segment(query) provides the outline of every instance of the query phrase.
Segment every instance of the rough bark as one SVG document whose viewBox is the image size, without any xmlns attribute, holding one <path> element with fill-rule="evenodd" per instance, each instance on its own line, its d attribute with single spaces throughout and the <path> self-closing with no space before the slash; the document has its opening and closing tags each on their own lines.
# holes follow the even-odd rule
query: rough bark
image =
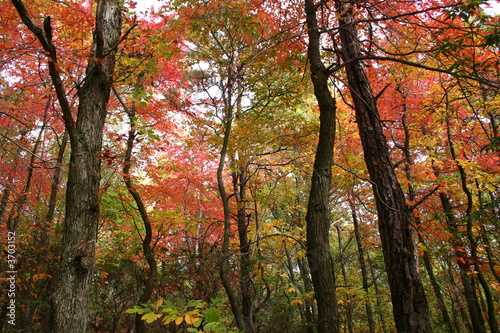
<svg viewBox="0 0 500 333">
<path fill-rule="evenodd" d="M 414 244 L 410 227 L 412 217 L 394 170 L 379 116 L 375 97 L 373 93 L 363 65 L 358 59 L 361 54 L 359 42 L 353 16 L 353 3 L 336 0 L 335 7 L 340 16 L 339 23 L 339 32 L 342 48 L 341 53 L 345 66 L 349 87 L 353 101 L 366 164 L 371 180 L 377 207 L 379 228 L 387 274 L 391 291 L 394 318 L 397 332 L 431 332 L 430 317 L 427 300 L 419 276 Z"/>
<path fill-rule="evenodd" d="M 331 217 L 329 202 L 332 174 L 333 154 L 335 135 L 336 103 L 330 92 L 328 85 L 328 73 L 321 59 L 320 50 L 320 34 L 316 12 L 317 8 L 313 0 L 305 0 L 305 10 L 309 41 L 308 50 L 308 59 L 310 64 L 311 80 L 313 84 L 315 96 L 319 105 L 320 117 L 319 139 L 316 152 L 311 182 L 311 186 L 306 217 L 307 257 L 309 262 L 311 275 L 318 307 L 318 332 L 339 332 L 339 323 L 334 266 L 330 251 L 329 236 Z"/>
<path fill-rule="evenodd" d="M 43 29 L 33 22 L 21 0 L 12 0 L 23 22 L 38 39 L 48 57 L 49 73 L 58 98 L 66 128 L 70 138 L 71 150 L 66 197 L 65 221 L 58 273 L 56 279 L 56 285 L 52 297 L 52 332 L 86 332 L 88 326 L 89 304 L 89 297 L 94 269 L 99 209 L 100 160 L 98 155 L 101 150 L 103 130 L 114 69 L 116 49 L 120 41 L 121 27 L 121 15 L 120 0 L 100 0 L 97 5 L 92 59 L 88 63 L 85 80 L 79 91 L 79 103 L 76 121 L 69 105 L 59 69 L 56 49 L 52 41 L 52 32 L 49 16 L 44 20 Z"/>
</svg>

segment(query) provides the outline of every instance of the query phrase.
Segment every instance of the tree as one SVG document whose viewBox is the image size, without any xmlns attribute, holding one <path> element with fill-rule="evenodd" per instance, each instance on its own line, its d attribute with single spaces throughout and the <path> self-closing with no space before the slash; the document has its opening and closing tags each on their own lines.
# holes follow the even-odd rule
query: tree
<svg viewBox="0 0 500 333">
<path fill-rule="evenodd" d="M 336 10 L 340 15 L 338 31 L 341 43 L 341 55 L 345 65 L 350 92 L 353 102 L 363 148 L 365 161 L 369 172 L 377 207 L 379 228 L 384 255 L 384 259 L 391 289 L 394 318 L 398 332 L 431 332 L 430 316 L 424 289 L 419 276 L 418 265 L 415 254 L 415 246 L 412 236 L 411 226 L 413 222 L 412 214 L 399 183 L 392 164 L 378 111 L 376 100 L 362 64 L 358 59 L 361 51 L 355 24 L 353 12 L 354 8 L 353 4 L 335 1 Z"/>
<path fill-rule="evenodd" d="M 312 175 L 311 186 L 306 217 L 307 227 L 307 254 L 318 307 L 318 331 L 323 332 L 340 332 L 336 294 L 336 282 L 334 272 L 333 262 L 330 251 L 329 236 L 331 218 L 330 214 L 329 201 L 331 186 L 334 142 L 335 138 L 336 103 L 329 90 L 329 74 L 321 59 L 320 50 L 320 34 L 316 12 L 319 7 L 311 0 L 305 0 L 305 7 L 306 18 L 309 40 L 308 51 L 308 57 L 310 65 L 311 77 L 320 112 L 320 126 L 318 143 Z"/>
<path fill-rule="evenodd" d="M 35 35 L 46 53 L 50 76 L 58 99 L 65 125 L 69 135 L 71 147 L 71 154 L 66 197 L 66 211 L 60 263 L 56 285 L 52 296 L 53 306 L 53 315 L 52 331 L 57 332 L 85 332 L 88 325 L 88 313 L 89 295 L 94 268 L 94 257 L 99 210 L 100 160 L 98 154 L 101 150 L 103 127 L 107 112 L 107 105 L 110 94 L 115 63 L 115 55 L 121 36 L 121 8 L 117 0 L 100 1 L 96 9 L 96 23 L 91 58 L 87 66 L 85 78 L 79 90 L 79 103 L 76 120 L 68 100 L 60 70 L 57 49 L 53 42 L 51 18 L 47 16 L 43 23 L 43 29 L 33 21 L 22 1 L 12 0 L 25 26 Z"/>
<path fill-rule="evenodd" d="M 291 1 L 179 0 L 139 13 L 128 0 L 109 10 L 116 19 L 123 15 L 123 35 L 112 27 L 114 43 L 103 33 L 110 22 L 101 18 L 112 0 L 99 1 L 98 10 L 88 2 L 35 0 L 23 18 L 37 35 L 28 31 L 11 1 L 0 1 L 3 20 L 0 37 L 0 232 L 16 232 L 17 275 L 15 300 L 19 310 L 14 328 L 7 320 L 12 297 L 7 292 L 0 294 L 0 321 L 3 331 L 24 330 L 49 331 L 50 300 L 54 300 L 54 320 L 61 324 L 65 313 L 79 320 L 73 323 L 97 332 L 120 332 L 135 326 L 137 331 L 190 331 L 305 332 L 410 331 L 497 332 L 500 288 L 499 205 L 499 95 L 498 17 L 487 16 L 478 1 Z M 94 187 L 75 186 L 80 165 L 90 176 Z M 73 203 L 83 196 L 99 205 L 88 211 Z M 70 278 L 72 293 L 60 300 L 64 287 L 72 267 L 80 268 Z M 7 272 L 7 261 L 1 261 L 0 271 Z M 61 306 L 80 306 L 74 313 Z M 92 110 L 86 107 L 91 99 L 97 106 Z M 90 285 L 90 292 L 83 297 L 84 285 Z M 92 89 L 99 90 L 97 97 L 90 97 Z M 11 251 L 4 238 L 0 244 Z M 86 242 L 95 239 L 95 249 Z M 60 279 L 55 273 L 61 263 Z"/>
</svg>

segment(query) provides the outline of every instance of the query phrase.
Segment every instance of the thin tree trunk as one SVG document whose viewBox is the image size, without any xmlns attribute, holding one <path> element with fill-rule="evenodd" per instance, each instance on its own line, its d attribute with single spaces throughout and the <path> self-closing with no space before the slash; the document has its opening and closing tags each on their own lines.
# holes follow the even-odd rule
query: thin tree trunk
<svg viewBox="0 0 500 333">
<path fill-rule="evenodd" d="M 30 153 L 30 162 L 28 166 L 28 172 L 26 178 L 26 183 L 21 196 L 18 201 L 15 205 L 13 215 L 12 213 L 13 218 L 9 222 L 9 229 L 12 231 L 16 231 L 19 222 L 22 215 L 22 211 L 27 200 L 31 189 L 31 182 L 32 182 L 35 164 L 37 157 L 38 148 L 41 142 L 46 125 L 47 116 L 49 108 L 51 103 L 52 98 L 50 95 L 45 106 L 43 121 L 41 126 L 36 140 Z"/>
<path fill-rule="evenodd" d="M 347 277 L 347 273 L 345 267 L 344 250 L 343 246 L 341 230 L 339 226 L 335 225 L 337 231 L 339 251 L 338 253 L 339 257 L 341 271 L 343 279 L 343 283 L 346 287 L 349 282 Z M 354 333 L 353 324 L 353 315 L 352 298 L 350 294 L 346 293 L 345 295 L 347 303 L 346 308 L 346 325 L 349 333 Z"/>
<path fill-rule="evenodd" d="M 439 195 L 440 199 L 448 226 L 453 236 L 451 242 L 454 249 L 454 253 L 460 270 L 460 275 L 463 287 L 463 292 L 467 302 L 469 315 L 471 320 L 473 331 L 475 333 L 482 333 L 486 332 L 482 315 L 476 292 L 475 284 L 472 276 L 469 276 L 468 272 L 471 266 L 464 265 L 469 261 L 464 250 L 464 245 L 457 233 L 457 222 L 454 216 L 450 199 L 445 193 L 441 192 Z"/>
<path fill-rule="evenodd" d="M 364 253 L 364 249 L 360 231 L 358 219 L 354 202 L 354 198 L 349 201 L 351 210 L 351 215 L 353 220 L 354 230 L 356 242 L 358 253 L 358 258 L 360 265 L 361 269 L 362 281 L 363 290 L 365 291 L 365 300 L 364 300 L 368 323 L 369 329 L 369 333 L 375 333 L 375 322 L 373 318 L 373 313 L 370 300 L 368 296 L 369 294 L 369 290 L 368 275 L 366 265 L 366 261 Z"/>
<path fill-rule="evenodd" d="M 444 324 L 449 333 L 453 333 L 454 331 L 444 300 L 439 284 L 435 276 L 430 254 L 425 245 L 426 243 L 421 231 L 421 222 L 419 218 L 415 216 L 415 224 L 418 229 L 417 232 L 418 241 L 423 245 L 422 256 L 423 262 L 431 283 L 442 318 Z M 416 202 L 417 198 L 413 185 L 413 175 L 412 171 L 413 159 L 410 148 L 411 136 L 407 121 L 406 93 L 403 92 L 399 86 L 395 89 L 402 95 L 404 101 L 403 104 L 403 114 L 401 119 L 404 133 L 404 143 L 402 147 L 398 146 L 403 152 L 405 159 L 404 169 L 406 177 L 408 181 L 408 199 L 412 202 Z"/>
<path fill-rule="evenodd" d="M 467 184 L 467 176 L 464 167 L 458 162 L 453 141 L 451 137 L 451 129 L 449 117 L 447 115 L 446 119 L 448 143 L 451 155 L 457 166 L 460 177 L 462 189 L 465 194 L 467 199 L 466 214 L 466 223 L 467 221 L 466 235 L 468 239 L 470 247 L 472 262 L 471 268 L 472 266 L 476 275 L 483 290 L 487 306 L 488 318 L 488 322 L 491 332 L 492 333 L 498 333 L 499 329 L 496 317 L 495 307 L 490 288 L 480 268 L 480 266 L 477 260 L 477 246 L 475 238 L 472 231 L 472 225 L 473 219 L 472 212 L 474 203 L 473 202 L 473 196 Z M 446 102 L 448 107 L 448 97 L 446 94 Z"/>
<path fill-rule="evenodd" d="M 494 222 L 487 218 L 487 214 L 484 208 L 485 208 L 482 196 L 482 192 L 479 188 L 479 183 L 475 183 L 478 189 L 478 197 L 481 216 L 479 221 L 481 229 L 482 237 L 484 243 L 489 265 L 491 274 L 495 277 L 497 283 L 500 283 L 500 277 L 499 273 L 496 268 L 496 264 L 493 253 L 491 249 L 491 243 L 489 238 L 488 233 L 485 227 L 485 219 L 486 221 L 490 220 L 492 224 Z"/>
<path fill-rule="evenodd" d="M 382 332 L 389 332 L 388 324 L 386 321 L 386 316 L 382 310 L 385 306 L 383 304 L 383 300 L 386 295 L 381 292 L 378 281 L 379 275 L 376 274 L 376 270 L 370 257 L 370 253 L 368 251 L 366 254 L 368 266 L 372 281 L 373 287 L 375 292 L 376 300 L 376 307 L 379 311 L 376 311 L 380 323 L 380 327 Z M 392 322 L 390 325 L 392 326 Z"/>
<path fill-rule="evenodd" d="M 61 181 L 61 174 L 64 157 L 68 140 L 68 135 L 67 131 L 65 131 L 60 145 L 55 167 L 54 172 L 52 176 L 52 181 L 49 199 L 48 204 L 48 208 L 47 213 L 44 219 L 44 224 L 42 227 L 41 234 L 40 238 L 43 246 L 48 244 L 48 237 L 47 233 L 51 226 L 53 221 L 56 209 L 57 201 L 57 196 L 59 189 Z"/>
<path fill-rule="evenodd" d="M 129 193 L 133 198 L 141 217 L 145 231 L 144 237 L 142 237 L 142 247 L 144 256 L 149 267 L 149 270 L 143 290 L 138 301 L 139 305 L 148 303 L 153 293 L 157 281 L 158 269 L 154 251 L 152 225 L 144 203 L 131 178 L 130 171 L 132 164 L 132 157 L 134 145 L 137 136 L 136 121 L 137 105 L 134 101 L 129 109 L 113 86 L 112 88 L 115 95 L 128 115 L 130 127 L 128 134 L 123 170 L 123 180 Z M 146 332 L 145 322 L 142 319 L 142 315 L 137 313 L 135 317 L 135 325 L 137 333 L 142 333 Z M 139 91 L 142 87 L 142 82 L 144 75 L 142 71 L 137 77 L 137 81 L 134 90 Z"/>
<path fill-rule="evenodd" d="M 241 311 L 245 321 L 246 333 L 252 333 L 256 331 L 255 322 L 255 292 L 252 274 L 251 253 L 251 243 L 248 238 L 248 227 L 250 222 L 247 214 L 246 199 L 246 189 L 247 183 L 246 172 L 241 165 L 236 166 L 239 161 L 234 161 L 235 166 L 236 171 L 232 173 L 234 194 L 236 199 L 237 207 L 237 224 L 239 240 L 240 254 L 240 277 L 239 277 L 241 304 Z"/>
<path fill-rule="evenodd" d="M 361 62 L 356 58 L 360 56 L 360 46 L 354 21 L 352 3 L 335 0 L 335 7 L 340 16 L 339 23 L 339 32 L 342 48 L 341 52 L 346 69 L 349 87 L 354 104 L 359 131 L 363 147 L 365 161 L 370 175 L 377 207 L 379 228 L 385 263 L 390 285 L 394 319 L 398 332 L 431 332 L 430 317 L 426 296 L 419 275 L 417 261 L 415 255 L 415 246 L 410 228 L 412 217 L 408 206 L 392 165 L 388 148 L 379 117 L 376 101 L 364 68 Z"/>
<path fill-rule="evenodd" d="M 231 309 L 236 321 L 238 329 L 245 332 L 245 327 L 246 325 L 244 317 L 240 309 L 237 296 L 231 283 L 228 277 L 230 253 L 229 243 L 230 245 L 231 219 L 231 212 L 229 200 L 224 184 L 223 173 L 229 145 L 229 141 L 234 114 L 233 106 L 231 104 L 231 91 L 227 97 L 228 103 L 226 104 L 225 125 L 222 148 L 220 152 L 219 163 L 217 171 L 217 181 L 219 194 L 223 205 L 224 221 L 224 228 L 222 250 L 222 260 L 219 272 L 222 284 L 228 297 Z"/>
<path fill-rule="evenodd" d="M 317 332 L 317 325 L 316 325 L 318 313 L 316 303 L 312 298 L 307 298 L 304 302 L 305 314 L 309 333 Z M 312 281 L 308 263 L 303 259 L 298 259 L 297 263 L 299 268 L 300 274 L 304 284 L 304 291 L 306 294 L 310 294 L 314 292 L 314 287 Z"/>
<path fill-rule="evenodd" d="M 313 0 L 305 0 L 305 10 L 309 41 L 308 50 L 308 57 L 310 65 L 311 77 L 320 112 L 320 122 L 319 137 L 313 169 L 309 199 L 306 217 L 307 255 L 318 308 L 318 332 L 340 332 L 334 266 L 330 251 L 329 235 L 331 220 L 331 214 L 329 203 L 331 185 L 334 143 L 335 135 L 336 103 L 329 90 L 328 83 L 329 75 L 321 59 L 320 50 L 320 35 L 316 13 L 317 8 Z"/>
<path fill-rule="evenodd" d="M 290 282 L 294 285 L 295 289 L 295 296 L 299 298 L 302 296 L 302 292 L 298 282 L 295 276 L 293 260 L 289 250 L 285 242 L 283 242 L 283 249 L 285 253 L 287 261 L 285 266 L 289 276 Z M 296 304 L 300 314 L 301 320 L 305 325 L 309 325 L 306 313 L 306 307 L 304 303 Z M 311 328 L 308 326 L 308 332 L 313 333 Z"/>
</svg>

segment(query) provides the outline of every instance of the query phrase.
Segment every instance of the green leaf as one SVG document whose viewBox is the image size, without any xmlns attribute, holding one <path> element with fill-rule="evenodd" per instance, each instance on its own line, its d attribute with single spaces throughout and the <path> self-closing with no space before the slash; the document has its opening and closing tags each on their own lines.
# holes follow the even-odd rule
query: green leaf
<svg viewBox="0 0 500 333">
<path fill-rule="evenodd" d="M 144 307 L 139 306 L 135 305 L 134 308 L 126 310 L 126 313 L 134 313 L 143 314 L 149 311 L 149 309 Z"/>
<path fill-rule="evenodd" d="M 177 310 L 175 313 L 172 313 L 164 317 L 163 320 L 164 324 L 168 324 L 175 320 L 177 318 L 178 314 Z"/>
<path fill-rule="evenodd" d="M 201 300 L 191 300 L 188 302 L 188 306 L 197 307 L 195 308 L 200 308 L 204 306 L 206 304 Z M 196 228 L 196 225 L 195 226 Z"/>
<path fill-rule="evenodd" d="M 211 307 L 212 308 L 208 308 L 204 311 L 205 315 L 205 320 L 209 323 L 214 323 L 219 321 L 220 319 L 220 312 L 218 309 Z"/>
<path fill-rule="evenodd" d="M 224 328 L 223 327 L 220 323 L 212 322 L 204 325 L 203 330 L 207 332 L 215 332 L 220 331 Z"/>
<path fill-rule="evenodd" d="M 164 312 L 165 312 L 166 309 L 172 309 L 176 308 L 175 304 L 173 302 L 168 300 L 164 300 L 163 305 L 161 306 Z"/>
</svg>

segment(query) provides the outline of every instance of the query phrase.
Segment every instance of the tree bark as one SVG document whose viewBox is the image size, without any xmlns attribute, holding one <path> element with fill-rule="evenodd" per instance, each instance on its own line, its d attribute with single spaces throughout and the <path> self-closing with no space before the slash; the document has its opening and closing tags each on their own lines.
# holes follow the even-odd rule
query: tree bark
<svg viewBox="0 0 500 333">
<path fill-rule="evenodd" d="M 256 331 L 255 314 L 255 292 L 252 274 L 251 251 L 251 243 L 248 237 L 248 226 L 250 222 L 247 212 L 246 201 L 246 196 L 247 176 L 244 166 L 238 165 L 242 161 L 234 161 L 234 168 L 236 169 L 232 174 L 234 195 L 237 203 L 237 215 L 236 215 L 239 240 L 240 254 L 240 277 L 239 277 L 241 304 L 241 311 L 245 321 L 246 328 L 245 333 L 252 333 Z"/>
<path fill-rule="evenodd" d="M 96 53 L 96 60 L 88 64 L 86 79 L 79 92 L 78 118 L 75 127 L 69 130 L 71 146 L 71 152 L 66 197 L 66 216 L 63 234 L 60 265 L 53 297 L 54 308 L 53 327 L 55 332 L 86 332 L 88 324 L 89 304 L 89 297 L 94 269 L 99 211 L 100 159 L 98 154 L 101 150 L 103 130 L 114 69 L 114 57 L 120 36 L 121 26 L 121 12 L 118 0 L 100 0 L 97 7 L 96 28 L 94 42 Z"/>
<path fill-rule="evenodd" d="M 336 103 L 330 92 L 328 85 L 329 75 L 321 59 L 320 50 L 320 35 L 316 13 L 317 8 L 313 0 L 305 0 L 305 10 L 309 41 L 308 50 L 308 59 L 310 63 L 310 73 L 315 95 L 319 106 L 320 120 L 319 139 L 316 152 L 311 182 L 311 186 L 306 217 L 307 257 L 309 262 L 311 275 L 318 307 L 318 332 L 339 332 L 339 320 L 336 293 L 336 282 L 333 262 L 330 251 L 329 235 L 331 219 L 331 214 L 329 204 L 331 185 L 334 143 L 335 135 Z"/>
<path fill-rule="evenodd" d="M 79 103 L 76 121 L 67 99 L 62 79 L 59 70 L 57 52 L 52 40 L 52 30 L 49 16 L 44 21 L 44 31 L 33 22 L 21 0 L 12 0 L 23 22 L 39 40 L 48 57 L 49 72 L 58 98 L 66 128 L 70 137 L 71 151 L 66 197 L 66 205 L 65 220 L 59 266 L 55 287 L 52 297 L 52 332 L 86 332 L 88 325 L 90 291 L 94 269 L 99 209 L 100 159 L 98 155 L 101 150 L 103 130 L 114 70 L 116 49 L 120 41 L 121 27 L 121 8 L 119 0 L 100 0 L 97 5 L 96 16 L 96 23 L 92 48 L 93 57 L 89 61 L 86 72 L 86 77 L 79 91 Z"/>
<path fill-rule="evenodd" d="M 429 311 L 424 289 L 419 276 L 414 244 L 410 227 L 412 218 L 410 211 L 392 165 L 388 148 L 379 117 L 376 101 L 361 61 L 357 60 L 361 53 L 360 46 L 354 21 L 352 3 L 335 0 L 336 11 L 340 14 L 339 25 L 339 32 L 342 48 L 341 53 L 346 69 L 349 87 L 353 101 L 366 164 L 369 172 L 376 201 L 380 234 L 386 268 L 390 285 L 394 319 L 398 332 L 431 332 Z"/>
</svg>

